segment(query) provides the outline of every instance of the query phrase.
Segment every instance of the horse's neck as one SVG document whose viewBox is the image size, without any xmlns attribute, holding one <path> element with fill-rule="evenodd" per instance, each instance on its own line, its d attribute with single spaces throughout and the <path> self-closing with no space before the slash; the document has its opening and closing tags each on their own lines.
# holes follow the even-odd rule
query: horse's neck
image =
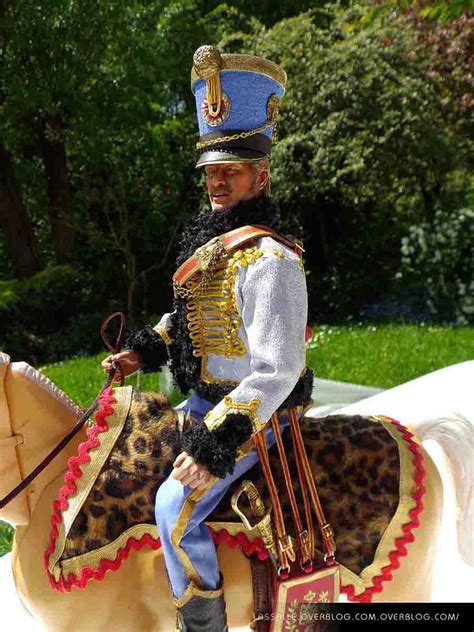
<svg viewBox="0 0 474 632">
<path fill-rule="evenodd" d="M 21 443 L 15 447 L 21 479 L 32 471 L 49 453 L 52 449 L 64 436 L 80 415 L 80 409 L 50 381 L 26 363 L 12 363 L 5 367 L 1 399 L 8 410 L 11 432 Z M 33 514 L 37 502 L 46 486 L 58 479 L 59 485 L 69 457 L 76 452 L 78 443 L 85 438 L 82 430 L 77 437 L 62 451 L 28 487 L 26 494 L 22 493 L 20 501 L 24 503 L 26 499 L 29 516 Z M 0 497 L 11 490 L 5 488 L 4 482 L 0 479 Z"/>
</svg>

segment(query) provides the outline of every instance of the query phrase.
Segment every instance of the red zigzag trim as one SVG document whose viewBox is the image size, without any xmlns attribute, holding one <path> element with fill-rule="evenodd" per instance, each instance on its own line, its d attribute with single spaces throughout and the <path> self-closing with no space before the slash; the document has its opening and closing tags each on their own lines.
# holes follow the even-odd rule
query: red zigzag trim
<svg viewBox="0 0 474 632">
<path fill-rule="evenodd" d="M 95 416 L 95 425 L 86 431 L 88 439 L 79 446 L 78 455 L 70 458 L 64 480 L 64 484 L 59 491 L 58 499 L 54 501 L 49 545 L 44 556 L 44 564 L 51 587 L 60 592 L 69 592 L 72 587 L 84 588 L 90 579 L 102 581 L 107 571 L 117 570 L 132 550 L 139 551 L 145 547 L 157 550 L 161 547 L 160 539 L 146 534 L 139 539 L 130 536 L 125 545 L 118 550 L 115 560 L 102 559 L 96 569 L 85 566 L 78 575 L 70 573 L 67 578 L 61 577 L 57 582 L 49 572 L 48 567 L 49 559 L 55 549 L 61 515 L 69 506 L 69 497 L 77 492 L 75 481 L 82 477 L 82 465 L 90 461 L 89 452 L 100 445 L 100 434 L 108 429 L 106 418 L 114 412 L 112 405 L 117 401 L 112 394 L 113 388 L 109 386 L 99 399 L 99 406 Z M 401 433 L 409 445 L 416 471 L 415 481 L 416 487 L 413 497 L 416 501 L 416 506 L 409 512 L 411 520 L 402 527 L 404 535 L 395 540 L 395 549 L 389 554 L 390 564 L 382 569 L 382 574 L 373 578 L 373 585 L 356 597 L 353 584 L 341 587 L 341 591 L 347 594 L 349 601 L 370 602 L 373 593 L 383 591 L 383 582 L 393 580 L 392 572 L 399 567 L 399 558 L 407 555 L 406 544 L 414 541 L 412 530 L 419 526 L 419 517 L 423 508 L 422 497 L 425 492 L 423 484 L 425 472 L 423 465 L 423 458 L 418 445 L 412 440 L 413 435 L 400 423 L 392 419 L 387 418 Z M 268 554 L 261 539 L 257 538 L 250 543 L 245 533 L 241 532 L 234 536 L 225 529 L 218 531 L 210 529 L 215 545 L 223 543 L 232 548 L 240 545 L 246 555 L 256 553 L 260 560 L 268 559 Z"/>
<path fill-rule="evenodd" d="M 373 594 L 382 592 L 384 587 L 382 583 L 393 580 L 393 573 L 400 565 L 399 559 L 407 555 L 406 544 L 413 542 L 415 539 L 413 532 L 420 524 L 419 517 L 423 510 L 423 496 L 426 490 L 424 486 L 425 470 L 423 456 L 420 450 L 420 446 L 413 440 L 413 434 L 407 430 L 407 428 L 397 421 L 391 418 L 383 416 L 389 421 L 401 432 L 403 438 L 408 444 L 409 449 L 413 455 L 412 461 L 415 467 L 415 475 L 414 479 L 415 487 L 412 497 L 416 502 L 415 507 L 409 511 L 410 521 L 402 525 L 403 536 L 395 539 L 395 549 L 390 552 L 389 556 L 390 564 L 382 568 L 380 575 L 373 577 L 372 582 L 372 586 L 366 588 L 363 593 L 355 596 L 355 587 L 351 584 L 341 587 L 341 592 L 345 593 L 350 601 L 363 602 L 371 602 Z"/>
<path fill-rule="evenodd" d="M 91 578 L 101 581 L 108 570 L 117 570 L 129 554 L 132 549 L 139 550 L 146 546 L 156 549 L 160 547 L 160 541 L 146 534 L 139 539 L 129 538 L 125 546 L 118 550 L 116 559 L 113 561 L 102 559 L 98 568 L 84 567 L 78 576 L 70 572 L 67 578 L 61 577 L 58 583 L 49 572 L 48 567 L 49 558 L 54 551 L 58 533 L 58 525 L 61 521 L 61 513 L 69 507 L 69 497 L 77 492 L 75 481 L 82 477 L 81 466 L 90 461 L 89 452 L 100 446 L 100 439 L 98 435 L 108 429 L 106 418 L 115 411 L 111 405 L 117 401 L 112 394 L 112 387 L 108 387 L 99 398 L 99 407 L 95 415 L 96 425 L 86 430 L 88 439 L 79 445 L 78 455 L 68 459 L 68 467 L 64 479 L 64 484 L 59 491 L 58 499 L 53 502 L 53 513 L 51 519 L 51 528 L 49 545 L 44 556 L 44 563 L 51 587 L 61 592 L 69 592 L 73 586 L 83 589 Z"/>
<path fill-rule="evenodd" d="M 79 445 L 77 456 L 71 457 L 68 461 L 68 469 L 65 474 L 64 484 L 60 489 L 57 500 L 53 501 L 53 511 L 51 519 L 51 528 L 49 544 L 44 556 L 44 565 L 52 588 L 60 592 L 69 592 L 72 587 L 85 588 L 90 579 L 102 581 L 107 571 L 118 570 L 123 561 L 127 559 L 131 550 L 139 551 L 147 546 L 155 550 L 161 547 L 160 539 L 145 534 L 139 539 L 130 536 L 125 545 L 118 550 L 115 560 L 102 559 L 96 569 L 85 565 L 78 576 L 71 572 L 67 578 L 61 577 L 57 582 L 49 572 L 48 567 L 49 558 L 54 551 L 58 534 L 58 526 L 62 521 L 61 515 L 69 506 L 69 498 L 76 493 L 77 489 L 75 482 L 83 476 L 81 466 L 90 461 L 89 453 L 100 446 L 100 434 L 109 429 L 105 419 L 114 412 L 113 404 L 117 401 L 112 394 L 113 388 L 109 386 L 100 397 L 98 409 L 95 414 L 95 425 L 86 431 L 88 439 Z M 241 546 L 247 555 L 257 552 L 259 559 L 266 559 L 268 555 L 261 539 L 257 538 L 251 543 L 243 532 L 233 537 L 224 529 L 218 532 L 210 529 L 215 544 L 225 542 L 229 547 Z"/>
</svg>

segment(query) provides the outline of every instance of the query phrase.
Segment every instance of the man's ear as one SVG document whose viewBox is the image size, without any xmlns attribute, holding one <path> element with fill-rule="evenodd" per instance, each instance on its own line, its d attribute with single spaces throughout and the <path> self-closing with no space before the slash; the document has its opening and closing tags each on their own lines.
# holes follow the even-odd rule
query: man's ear
<svg viewBox="0 0 474 632">
<path fill-rule="evenodd" d="M 258 176 L 257 185 L 260 190 L 264 190 L 269 180 L 269 174 L 267 169 L 261 169 L 263 170 L 259 172 Z"/>
</svg>

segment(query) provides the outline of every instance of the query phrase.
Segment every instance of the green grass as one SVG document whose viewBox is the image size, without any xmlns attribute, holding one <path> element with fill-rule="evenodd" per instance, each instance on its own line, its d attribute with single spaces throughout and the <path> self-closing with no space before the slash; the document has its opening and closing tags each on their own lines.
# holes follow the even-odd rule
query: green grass
<svg viewBox="0 0 474 632">
<path fill-rule="evenodd" d="M 0 557 L 4 555 L 9 552 L 11 548 L 11 544 L 13 536 L 13 530 L 6 524 L 0 521 Z"/>
<path fill-rule="evenodd" d="M 418 326 L 414 325 L 364 325 L 339 326 L 313 326 L 313 340 L 308 344 L 307 360 L 317 377 L 356 383 L 376 387 L 391 388 L 437 369 L 474 358 L 474 329 L 467 327 L 446 327 L 431 325 Z"/>
<path fill-rule="evenodd" d="M 308 344 L 307 361 L 317 377 L 386 388 L 390 388 L 442 367 L 474 358 L 474 329 L 467 327 L 446 327 L 431 325 L 420 326 L 412 325 L 361 325 L 342 326 L 313 325 L 313 340 Z M 105 377 L 100 367 L 100 361 L 108 354 L 102 353 L 94 356 L 83 357 L 43 367 L 41 371 L 83 408 L 90 404 L 103 384 Z M 127 378 L 126 383 L 138 387 L 143 391 L 159 391 L 159 374 L 148 375 L 138 374 Z M 173 406 L 184 398 L 176 391 L 170 396 Z"/>
<path fill-rule="evenodd" d="M 102 353 L 92 356 L 82 357 L 41 367 L 41 371 L 74 400 L 80 407 L 86 407 L 92 402 L 102 386 L 106 378 L 100 367 L 101 360 L 106 357 L 108 353 Z M 159 375 L 155 374 L 146 375 L 142 374 L 136 374 L 126 378 L 126 384 L 130 384 L 144 391 L 159 391 Z"/>
<path fill-rule="evenodd" d="M 317 377 L 387 388 L 395 386 L 437 369 L 474 358 L 474 329 L 467 327 L 446 327 L 430 325 L 421 326 L 409 325 L 363 325 L 337 326 L 313 325 L 314 336 L 308 347 L 307 360 Z M 100 368 L 100 362 L 107 354 L 102 353 L 95 356 L 78 358 L 41 368 L 47 376 L 81 406 L 85 407 L 92 402 L 103 383 L 105 378 Z M 137 375 L 127 378 L 126 383 L 136 385 L 143 391 L 159 391 L 159 375 Z M 0 522 L 0 556 L 10 551 L 12 531 L 8 526 Z M 184 398 L 180 393 L 174 391 L 170 399 L 174 405 Z"/>
</svg>

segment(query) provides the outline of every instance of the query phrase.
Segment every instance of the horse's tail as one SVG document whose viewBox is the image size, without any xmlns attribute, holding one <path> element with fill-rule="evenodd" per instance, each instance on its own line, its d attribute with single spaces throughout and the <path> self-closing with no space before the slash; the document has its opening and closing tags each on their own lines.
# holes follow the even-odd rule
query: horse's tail
<svg viewBox="0 0 474 632">
<path fill-rule="evenodd" d="M 426 420 L 416 426 L 416 434 L 422 440 L 433 439 L 442 447 L 448 459 L 453 477 L 456 497 L 457 511 L 457 527 L 459 551 L 464 561 L 474 567 L 474 555 L 472 534 L 474 522 L 473 473 L 472 460 L 474 440 L 472 423 L 465 417 L 456 413 L 449 417 Z"/>
</svg>

